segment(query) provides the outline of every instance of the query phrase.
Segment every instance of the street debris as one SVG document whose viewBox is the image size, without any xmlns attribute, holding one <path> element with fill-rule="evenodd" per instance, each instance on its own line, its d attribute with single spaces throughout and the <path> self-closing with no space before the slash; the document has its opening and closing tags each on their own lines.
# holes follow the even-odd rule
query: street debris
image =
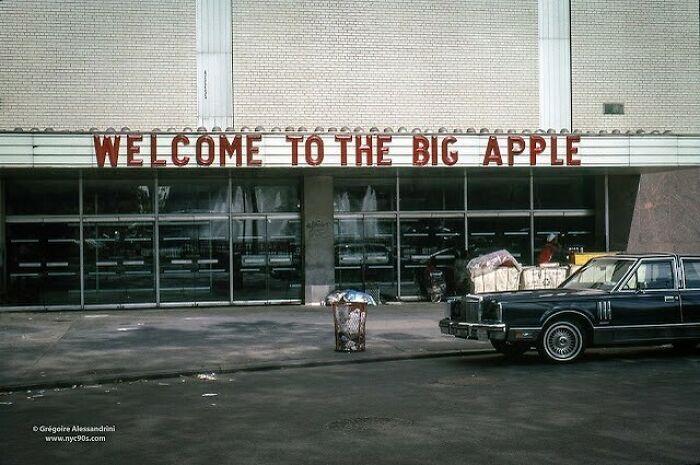
<svg viewBox="0 0 700 465">
<path fill-rule="evenodd" d="M 205 393 L 201 395 L 203 396 L 201 397 L 209 397 L 218 396 L 218 394 L 216 393 Z"/>
<path fill-rule="evenodd" d="M 202 380 L 210 381 L 214 381 L 218 378 L 216 378 L 216 374 L 212 372 L 213 373 L 206 374 L 202 373 L 197 375 L 197 379 Z"/>
</svg>

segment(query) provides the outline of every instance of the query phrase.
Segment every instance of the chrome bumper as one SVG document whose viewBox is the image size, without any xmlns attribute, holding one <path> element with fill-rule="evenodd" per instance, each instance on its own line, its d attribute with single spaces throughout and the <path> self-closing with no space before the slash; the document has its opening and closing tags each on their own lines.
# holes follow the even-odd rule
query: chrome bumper
<svg viewBox="0 0 700 465">
<path fill-rule="evenodd" d="M 506 325 L 503 323 L 496 324 L 476 323 L 471 323 L 454 321 L 448 318 L 445 318 L 440 321 L 439 325 L 441 329 L 441 333 L 451 335 L 460 338 L 482 340 L 504 340 L 506 337 Z"/>
</svg>

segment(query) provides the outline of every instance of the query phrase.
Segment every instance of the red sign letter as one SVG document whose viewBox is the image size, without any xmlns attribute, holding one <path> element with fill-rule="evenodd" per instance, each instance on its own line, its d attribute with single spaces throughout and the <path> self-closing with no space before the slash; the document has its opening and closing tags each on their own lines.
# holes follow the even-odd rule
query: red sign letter
<svg viewBox="0 0 700 465">
<path fill-rule="evenodd" d="M 572 145 L 581 141 L 579 136 L 567 136 L 567 146 L 566 159 L 567 165 L 576 166 L 581 166 L 581 159 L 573 159 L 573 155 L 577 154 L 579 148 Z"/>
<path fill-rule="evenodd" d="M 166 160 L 159 160 L 157 157 L 157 138 L 156 134 L 151 134 L 150 139 L 150 160 L 151 166 L 166 166 Z"/>
<path fill-rule="evenodd" d="M 182 159 L 178 158 L 178 143 L 182 142 L 184 146 L 189 144 L 189 138 L 181 134 L 174 137 L 172 141 L 171 147 L 172 155 L 171 153 L 173 164 L 179 167 L 187 165 L 189 161 L 189 157 L 185 156 Z"/>
<path fill-rule="evenodd" d="M 486 151 L 483 162 L 483 166 L 488 166 L 491 161 L 495 161 L 498 167 L 502 165 L 502 160 L 500 152 L 500 148 L 498 144 L 497 138 L 494 136 L 490 136 L 486 149 Z"/>
<path fill-rule="evenodd" d="M 519 136 L 508 136 L 508 166 L 514 166 L 514 156 L 522 153 L 525 149 L 525 143 L 523 138 Z M 516 149 L 516 145 L 518 146 Z"/>
<path fill-rule="evenodd" d="M 236 155 L 235 162 L 235 166 L 240 167 L 242 164 L 242 140 L 241 136 L 235 136 L 232 144 L 225 135 L 220 135 L 220 165 L 225 167 L 226 163 L 226 157 L 231 157 L 235 154 Z"/>
<path fill-rule="evenodd" d="M 247 166 L 261 166 L 263 161 L 254 159 L 254 157 L 259 151 L 259 147 L 255 146 L 255 142 L 260 141 L 262 137 L 259 133 L 254 135 L 248 135 L 246 138 L 246 156 Z"/>
<path fill-rule="evenodd" d="M 447 166 L 451 166 L 456 164 L 458 160 L 458 152 L 455 150 L 449 151 L 449 146 L 457 141 L 455 137 L 449 136 L 444 138 L 442 142 L 442 159 L 443 163 Z"/>
<path fill-rule="evenodd" d="M 389 147 L 385 147 L 383 143 L 390 143 L 392 140 L 392 136 L 388 135 L 377 135 L 377 166 L 392 166 L 392 160 L 388 158 L 384 159 L 384 155 L 388 155 Z"/>
<path fill-rule="evenodd" d="M 104 136 L 101 142 L 99 136 L 95 135 L 94 138 L 94 143 L 97 163 L 100 168 L 104 167 L 106 157 L 109 156 L 110 165 L 113 167 L 117 167 L 120 138 L 120 136 L 114 136 L 114 140 L 110 137 Z"/>
<path fill-rule="evenodd" d="M 356 136 L 355 152 L 356 158 L 355 162 L 356 166 L 362 166 L 362 155 L 365 154 L 366 156 L 366 166 L 372 166 L 373 162 L 372 161 L 373 158 L 372 153 L 372 136 L 365 136 L 366 143 L 363 146 L 362 141 L 362 136 Z"/>
<path fill-rule="evenodd" d="M 127 137 L 127 166 L 143 166 L 143 160 L 138 160 L 134 159 L 134 155 L 140 153 L 140 147 L 134 143 L 142 141 L 142 135 L 133 135 L 129 134 Z"/>
<path fill-rule="evenodd" d="M 552 135 L 550 143 L 551 157 L 551 165 L 554 166 L 559 166 L 564 164 L 563 160 L 562 160 L 557 157 L 558 148 L 557 141 L 557 137 Z"/>
<path fill-rule="evenodd" d="M 537 155 L 542 153 L 546 147 L 546 142 L 542 137 L 538 136 L 530 136 L 530 165 L 535 167 L 536 163 L 536 159 Z"/>
<path fill-rule="evenodd" d="M 341 166 L 347 166 L 347 158 L 348 154 L 347 149 L 348 142 L 352 139 L 352 136 L 348 134 L 344 134 L 340 135 L 336 135 L 335 140 L 340 143 L 340 162 Z"/>
<path fill-rule="evenodd" d="M 305 146 L 305 156 L 307 164 L 311 166 L 316 166 L 320 165 L 323 161 L 324 155 L 324 149 L 323 140 L 317 135 L 311 135 L 307 140 Z M 312 151 L 311 144 L 315 144 L 317 148 L 317 152 L 316 157 L 312 157 Z"/>
<path fill-rule="evenodd" d="M 303 136 L 291 135 L 286 135 L 286 141 L 292 143 L 292 150 L 291 154 L 292 158 L 292 166 L 298 166 L 298 143 L 303 140 Z"/>
<path fill-rule="evenodd" d="M 429 146 L 429 142 L 427 138 L 423 136 L 418 135 L 413 137 L 413 166 L 424 166 L 430 161 Z"/>
<path fill-rule="evenodd" d="M 209 166 L 213 163 L 215 156 L 215 144 L 212 138 L 208 135 L 204 135 L 197 139 L 196 148 L 196 154 L 197 164 L 201 166 Z M 208 145 L 208 154 L 207 158 L 203 158 L 202 153 L 202 147 L 204 144 Z"/>
</svg>

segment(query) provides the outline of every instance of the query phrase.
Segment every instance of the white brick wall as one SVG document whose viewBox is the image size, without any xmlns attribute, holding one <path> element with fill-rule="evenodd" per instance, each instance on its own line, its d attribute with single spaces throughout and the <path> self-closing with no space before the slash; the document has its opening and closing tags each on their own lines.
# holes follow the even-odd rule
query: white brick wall
<svg viewBox="0 0 700 465">
<path fill-rule="evenodd" d="M 0 0 L 0 128 L 29 127 L 51 127 L 64 129 L 122 127 L 145 130 L 155 128 L 195 126 L 197 121 L 195 0 L 99 0 Z"/>
<path fill-rule="evenodd" d="M 409 127 L 433 128 L 445 127 L 534 128 L 538 123 L 537 1 L 477 0 L 462 2 L 439 0 L 316 0 L 296 1 L 274 0 L 235 0 L 233 4 L 233 24 L 234 120 L 236 126 L 305 126 L 311 129 L 316 126 Z"/>
<path fill-rule="evenodd" d="M 700 68 L 699 11 L 698 0 L 572 0 L 572 69 L 573 127 L 584 129 L 668 129 L 680 133 L 700 133 Z M 625 114 L 620 116 L 603 115 L 603 103 L 624 103 Z"/>
<path fill-rule="evenodd" d="M 233 0 L 234 126 L 306 126 L 419 127 L 534 128 L 538 126 L 537 0 L 474 0 L 463 2 L 441 0 Z M 1 0 L 0 5 L 0 128 L 28 127 L 83 128 L 129 127 L 139 129 L 197 126 L 195 0 Z M 573 126 L 582 129 L 669 129 L 679 132 L 700 132 L 700 57 L 698 0 L 572 0 Z M 604 102 L 625 103 L 625 116 L 603 116 Z"/>
</svg>

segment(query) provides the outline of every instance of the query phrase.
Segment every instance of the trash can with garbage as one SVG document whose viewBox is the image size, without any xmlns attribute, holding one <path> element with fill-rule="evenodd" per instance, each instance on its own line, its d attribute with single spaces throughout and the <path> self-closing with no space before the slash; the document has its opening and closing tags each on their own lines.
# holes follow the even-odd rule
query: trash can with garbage
<svg viewBox="0 0 700 465">
<path fill-rule="evenodd" d="M 376 302 L 372 296 L 368 294 L 357 290 L 348 289 L 341 291 L 335 291 L 329 294 L 325 300 L 325 304 L 332 306 L 334 320 L 335 342 L 335 351 L 350 352 L 365 351 L 366 332 L 365 332 L 367 308 L 368 305 L 376 305 Z"/>
</svg>

